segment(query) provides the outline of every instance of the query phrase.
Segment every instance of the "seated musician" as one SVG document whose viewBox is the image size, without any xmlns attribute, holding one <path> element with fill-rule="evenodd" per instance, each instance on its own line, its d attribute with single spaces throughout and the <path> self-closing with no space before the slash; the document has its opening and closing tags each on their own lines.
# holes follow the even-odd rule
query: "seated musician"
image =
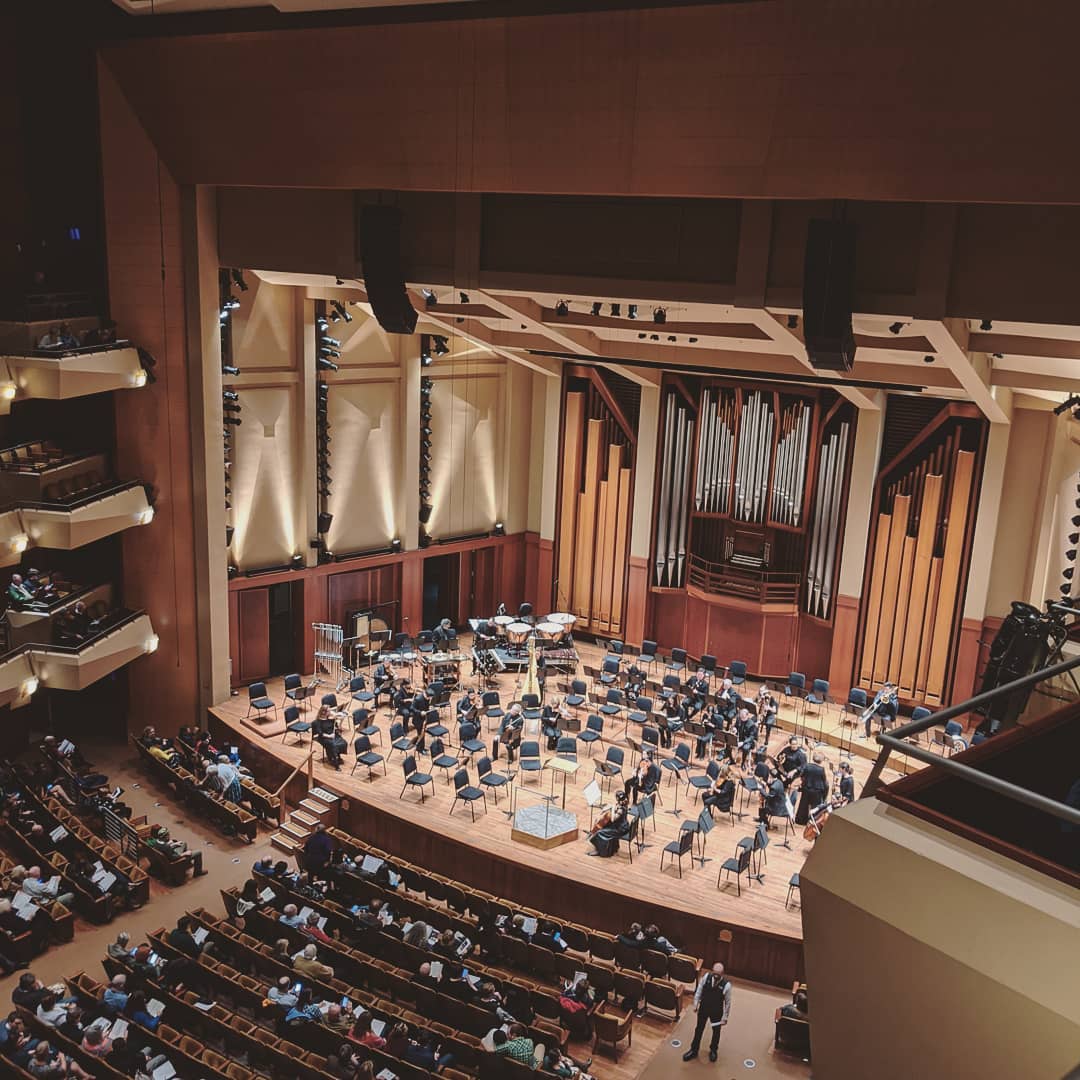
<svg viewBox="0 0 1080 1080">
<path fill-rule="evenodd" d="M 716 696 L 716 706 L 726 729 L 733 722 L 737 714 L 739 698 L 730 679 L 726 677 L 722 682 L 721 687 Z"/>
<path fill-rule="evenodd" d="M 715 732 L 719 724 L 715 705 L 706 705 L 696 720 L 703 730 L 696 738 L 695 756 L 699 759 L 703 759 L 708 756 L 709 749 L 713 742 Z"/>
<path fill-rule="evenodd" d="M 620 841 L 629 835 L 632 822 L 629 815 L 629 797 L 625 791 L 616 793 L 616 802 L 614 807 L 601 815 L 589 839 L 595 850 L 588 853 L 601 857 L 610 857 L 615 855 L 619 849 Z"/>
<path fill-rule="evenodd" d="M 754 765 L 753 776 L 765 787 L 773 776 L 776 771 L 764 749 L 764 747 L 755 751 L 754 756 Z"/>
<path fill-rule="evenodd" d="M 432 633 L 432 639 L 436 652 L 444 652 L 449 651 L 449 644 L 456 635 L 451 622 L 450 618 L 443 618 L 435 628 Z"/>
<path fill-rule="evenodd" d="M 787 817 L 788 813 L 786 791 L 783 779 L 777 774 L 764 791 L 759 813 L 759 821 L 768 825 L 770 817 Z"/>
<path fill-rule="evenodd" d="M 411 713 L 411 703 L 413 696 L 413 692 L 407 680 L 403 678 L 398 681 L 389 692 L 391 707 L 395 715 L 403 716 L 407 721 Z"/>
<path fill-rule="evenodd" d="M 763 684 L 759 690 L 756 701 L 759 722 L 764 729 L 764 738 L 763 747 L 767 748 L 773 732 L 776 726 L 778 706 L 769 687 Z"/>
<path fill-rule="evenodd" d="M 713 812 L 725 813 L 729 811 L 734 800 L 736 789 L 734 780 L 731 775 L 729 763 L 721 765 L 719 773 L 703 797 L 703 804 Z"/>
<path fill-rule="evenodd" d="M 882 688 L 876 694 L 873 702 L 865 717 L 865 736 L 868 740 L 871 736 L 871 724 L 875 714 L 879 717 L 882 730 L 887 730 L 896 719 L 898 712 L 898 696 L 896 686 L 890 682 L 886 682 Z"/>
<path fill-rule="evenodd" d="M 390 695 L 393 684 L 393 677 L 384 663 L 380 661 L 374 668 L 372 672 L 372 691 L 374 695 L 374 707 L 378 708 L 380 696 L 384 694 Z"/>
<path fill-rule="evenodd" d="M 666 749 L 671 747 L 674 732 L 681 729 L 683 725 L 681 706 L 674 697 L 666 700 L 663 704 L 661 712 L 657 716 L 657 725 L 659 733 L 660 746 Z"/>
<path fill-rule="evenodd" d="M 470 690 L 466 688 L 465 692 L 458 701 L 456 705 L 456 711 L 459 723 L 474 720 L 477 714 L 477 707 Z"/>
<path fill-rule="evenodd" d="M 324 747 L 329 764 L 336 769 L 341 769 L 341 757 L 347 748 L 347 744 L 340 734 L 337 719 L 332 715 L 330 705 L 322 705 L 319 710 L 313 723 L 312 733 L 315 740 Z"/>
<path fill-rule="evenodd" d="M 627 796 L 633 791 L 633 804 L 636 805 L 640 794 L 650 795 L 656 790 L 660 782 L 660 768 L 653 762 L 652 753 L 646 752 L 642 757 L 635 772 L 624 784 L 624 791 Z"/>
<path fill-rule="evenodd" d="M 699 668 L 695 675 L 688 680 L 685 688 L 687 696 L 686 708 L 687 714 L 691 716 L 700 711 L 704 707 L 709 689 L 709 682 L 707 674 L 703 668 Z"/>
<path fill-rule="evenodd" d="M 624 674 L 625 681 L 624 685 L 626 697 L 635 698 L 643 694 L 646 683 L 646 678 L 645 674 L 637 665 L 632 663 L 626 670 Z"/>
<path fill-rule="evenodd" d="M 501 719 L 498 731 L 500 741 L 507 742 L 506 736 L 506 732 L 521 732 L 524 724 L 524 716 L 523 707 L 520 702 L 514 702 L 509 707 Z"/>
<path fill-rule="evenodd" d="M 736 731 L 738 742 L 738 747 L 741 755 L 740 766 L 745 769 L 755 748 L 759 724 L 757 717 L 746 708 L 741 708 L 737 714 Z"/>
</svg>

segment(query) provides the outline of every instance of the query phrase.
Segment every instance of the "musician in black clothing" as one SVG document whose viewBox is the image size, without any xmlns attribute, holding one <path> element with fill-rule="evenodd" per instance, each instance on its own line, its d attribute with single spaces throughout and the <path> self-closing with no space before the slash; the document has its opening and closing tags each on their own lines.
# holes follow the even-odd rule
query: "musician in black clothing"
<svg viewBox="0 0 1080 1080">
<path fill-rule="evenodd" d="M 714 734 L 718 726 L 715 706 L 707 705 L 698 718 L 698 722 L 704 731 L 697 735 L 695 755 L 699 760 L 708 756 L 709 750 L 714 738 Z"/>
<path fill-rule="evenodd" d="M 767 824 L 770 816 L 783 817 L 788 817 L 786 790 L 783 780 L 778 774 L 769 784 L 765 790 L 759 814 L 759 821 Z"/>
<path fill-rule="evenodd" d="M 458 701 L 456 705 L 456 711 L 459 723 L 471 721 L 475 718 L 477 711 L 477 707 L 472 697 L 471 691 L 467 689 Z"/>
<path fill-rule="evenodd" d="M 730 679 L 725 678 L 716 697 L 716 707 L 723 721 L 725 729 L 735 720 L 738 709 L 739 696 Z"/>
<path fill-rule="evenodd" d="M 795 819 L 797 825 L 806 825 L 811 812 L 827 800 L 831 787 L 824 756 L 819 752 L 815 752 L 810 763 L 804 767 L 801 778 L 801 795 Z"/>
<path fill-rule="evenodd" d="M 694 677 L 690 678 L 685 687 L 687 698 L 685 703 L 687 716 L 691 716 L 700 711 L 704 707 L 709 689 L 709 682 L 704 669 L 699 669 Z"/>
<path fill-rule="evenodd" d="M 759 722 L 764 730 L 764 737 L 763 748 L 767 748 L 777 721 L 777 703 L 766 685 L 762 685 L 756 702 Z"/>
<path fill-rule="evenodd" d="M 651 754 L 647 753 L 642 756 L 635 773 L 624 783 L 624 792 L 627 796 L 633 791 L 633 804 L 636 805 L 640 794 L 650 794 L 656 790 L 660 781 L 660 770 L 653 761 Z"/>
<path fill-rule="evenodd" d="M 433 643 L 436 651 L 447 651 L 450 641 L 456 636 L 450 619 L 444 617 L 436 627 L 432 633 Z"/>
<path fill-rule="evenodd" d="M 794 735 L 789 738 L 788 746 L 782 749 L 779 754 L 777 764 L 785 786 L 789 785 L 795 779 L 800 776 L 807 763 L 806 754 L 800 746 L 798 738 Z"/>
<path fill-rule="evenodd" d="M 624 675 L 625 679 L 625 693 L 628 698 L 635 698 L 644 692 L 646 681 L 645 673 L 635 664 L 631 664 L 626 670 Z"/>
<path fill-rule="evenodd" d="M 745 769 L 755 746 L 758 729 L 758 718 L 745 707 L 739 710 L 736 727 L 736 731 L 741 758 L 740 765 Z"/>
<path fill-rule="evenodd" d="M 896 719 L 898 712 L 898 700 L 897 687 L 888 681 L 877 693 L 865 718 L 865 736 L 868 740 L 871 736 L 871 725 L 874 715 L 879 716 L 882 730 L 888 729 Z"/>
<path fill-rule="evenodd" d="M 855 801 L 855 784 L 853 772 L 853 767 L 850 761 L 844 761 L 840 763 L 839 792 L 839 796 L 842 806 Z"/>
<path fill-rule="evenodd" d="M 313 725 L 313 736 L 325 749 L 328 762 L 334 769 L 341 769 L 341 757 L 348 747 L 346 741 L 341 737 L 337 722 L 331 714 L 329 706 L 324 705 L 320 708 Z"/>
</svg>

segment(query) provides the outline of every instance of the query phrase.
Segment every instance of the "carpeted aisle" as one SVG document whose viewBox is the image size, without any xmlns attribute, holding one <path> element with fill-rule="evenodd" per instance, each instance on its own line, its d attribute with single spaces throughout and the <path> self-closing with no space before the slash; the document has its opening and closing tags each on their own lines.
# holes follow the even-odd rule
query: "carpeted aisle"
<svg viewBox="0 0 1080 1080">
<path fill-rule="evenodd" d="M 790 1001 L 790 994 L 755 984 L 734 980 L 731 1018 L 720 1041 L 718 1061 L 714 1064 L 708 1061 L 709 1031 L 704 1032 L 702 1047 L 697 1060 L 684 1063 L 681 1056 L 689 1048 L 697 1018 L 689 1004 L 670 1037 L 654 1055 L 640 1075 L 641 1080 L 671 1080 L 682 1077 L 692 1080 L 767 1080 L 810 1077 L 810 1066 L 798 1059 L 774 1053 L 772 1049 L 775 1008 Z M 752 1068 L 744 1064 L 748 1059 L 755 1063 Z M 672 1041 L 679 1041 L 679 1047 L 671 1046 Z"/>
</svg>

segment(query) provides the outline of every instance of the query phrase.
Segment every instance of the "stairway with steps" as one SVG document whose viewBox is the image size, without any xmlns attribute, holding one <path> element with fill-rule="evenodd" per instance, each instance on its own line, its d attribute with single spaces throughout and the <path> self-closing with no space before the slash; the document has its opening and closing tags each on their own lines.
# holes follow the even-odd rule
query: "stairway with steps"
<svg viewBox="0 0 1080 1080">
<path fill-rule="evenodd" d="M 270 837 L 272 845 L 287 854 L 292 854 L 302 847 L 308 837 L 319 823 L 329 826 L 336 825 L 340 800 L 339 796 L 320 787 L 311 788 L 306 797 L 300 801 L 299 807 L 291 810 L 289 818 L 282 823 L 278 831 Z"/>
</svg>

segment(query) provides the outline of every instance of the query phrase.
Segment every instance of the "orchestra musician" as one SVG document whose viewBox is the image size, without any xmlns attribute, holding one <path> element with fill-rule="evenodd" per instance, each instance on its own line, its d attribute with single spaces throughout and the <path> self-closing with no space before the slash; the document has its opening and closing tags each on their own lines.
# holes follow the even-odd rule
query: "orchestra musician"
<svg viewBox="0 0 1080 1080">
<path fill-rule="evenodd" d="M 730 809 L 734 800 L 736 789 L 729 764 L 725 762 L 720 767 L 720 771 L 703 798 L 703 804 L 713 812 L 727 813 Z"/>
<path fill-rule="evenodd" d="M 698 722 L 703 729 L 702 733 L 696 736 L 695 758 L 702 759 L 706 757 L 714 740 L 714 734 L 718 726 L 718 721 L 715 704 L 706 706 L 698 718 Z"/>
<path fill-rule="evenodd" d="M 500 721 L 498 732 L 500 740 L 504 743 L 508 742 L 509 734 L 519 733 L 523 730 L 524 722 L 523 705 L 519 702 L 512 702 Z"/>
<path fill-rule="evenodd" d="M 739 698 L 730 678 L 725 678 L 722 682 L 720 691 L 716 694 L 716 703 L 718 711 L 726 728 L 733 722 L 737 714 Z"/>
<path fill-rule="evenodd" d="M 801 795 L 795 819 L 796 824 L 805 826 L 812 811 L 827 801 L 831 786 L 831 781 L 828 771 L 828 763 L 821 752 L 815 751 L 810 762 L 804 767 L 801 776 Z"/>
<path fill-rule="evenodd" d="M 646 678 L 645 674 L 636 664 L 632 663 L 626 670 L 624 674 L 625 680 L 625 693 L 628 698 L 635 698 L 643 694 L 646 682 Z"/>
<path fill-rule="evenodd" d="M 628 795 L 624 792 L 616 792 L 614 807 L 609 807 L 600 815 L 588 839 L 596 850 L 588 853 L 601 857 L 610 857 L 616 854 L 621 840 L 628 836 L 632 823 L 629 813 Z"/>
<path fill-rule="evenodd" d="M 709 689 L 709 681 L 704 668 L 699 668 L 695 675 L 686 683 L 685 689 L 687 697 L 685 704 L 687 718 L 700 711 L 704 707 Z"/>
<path fill-rule="evenodd" d="M 789 739 L 788 745 L 781 750 L 777 760 L 777 766 L 785 787 L 789 786 L 793 781 L 801 775 L 807 764 L 807 758 L 805 752 L 800 745 L 800 740 L 793 734 Z"/>
<path fill-rule="evenodd" d="M 347 747 L 346 741 L 341 737 L 339 719 L 333 714 L 329 705 L 322 705 L 319 710 L 314 721 L 312 730 L 315 740 L 323 746 L 329 764 L 336 769 L 341 769 L 341 758 Z"/>
<path fill-rule="evenodd" d="M 741 754 L 740 765 L 745 770 L 755 747 L 759 724 L 756 716 L 748 709 L 744 707 L 739 710 L 736 725 L 736 733 L 738 740 L 738 746 Z"/>
<path fill-rule="evenodd" d="M 868 711 L 864 714 L 865 726 L 865 736 L 868 740 L 871 736 L 871 725 L 874 715 L 879 715 L 882 730 L 889 728 L 896 719 L 898 712 L 898 696 L 897 687 L 892 682 L 886 682 L 878 691 Z"/>
<path fill-rule="evenodd" d="M 773 697 L 770 689 L 766 684 L 762 684 L 757 695 L 756 704 L 759 721 L 764 730 L 764 737 L 763 748 L 767 748 L 777 721 L 778 704 Z"/>
<path fill-rule="evenodd" d="M 390 695 L 393 684 L 393 677 L 387 669 L 386 664 L 380 661 L 374 668 L 372 674 L 374 701 L 374 707 L 378 709 L 380 696 L 384 694 Z"/>
<path fill-rule="evenodd" d="M 436 652 L 444 652 L 449 651 L 449 644 L 456 635 L 451 622 L 450 618 L 443 618 L 432 632 L 432 639 Z"/>
<path fill-rule="evenodd" d="M 459 723 L 476 720 L 478 709 L 473 699 L 471 691 L 467 687 L 463 694 L 459 699 L 456 705 L 456 712 Z"/>
<path fill-rule="evenodd" d="M 767 825 L 771 816 L 784 817 L 788 816 L 786 789 L 782 778 L 778 773 L 763 790 L 763 795 L 759 812 L 759 821 Z"/>
<path fill-rule="evenodd" d="M 624 791 L 627 796 L 633 791 L 633 804 L 636 805 L 640 794 L 651 794 L 658 788 L 660 781 L 660 769 L 653 761 L 652 754 L 647 752 L 642 755 L 635 772 L 624 784 Z"/>
<path fill-rule="evenodd" d="M 855 783 L 852 763 L 848 759 L 840 763 L 839 770 L 840 774 L 839 778 L 838 799 L 840 805 L 845 805 L 855 801 Z"/>
</svg>

